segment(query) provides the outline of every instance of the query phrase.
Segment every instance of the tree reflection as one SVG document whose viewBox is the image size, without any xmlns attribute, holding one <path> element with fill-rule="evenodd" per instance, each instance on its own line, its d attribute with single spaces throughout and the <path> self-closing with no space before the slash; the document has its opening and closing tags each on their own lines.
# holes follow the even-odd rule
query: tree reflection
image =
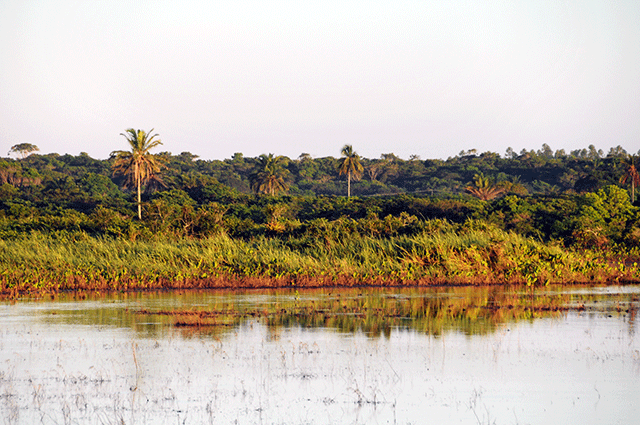
<svg viewBox="0 0 640 425">
<path fill-rule="evenodd" d="M 177 292 L 127 293 L 112 295 L 92 295 L 83 309 L 56 309 L 56 299 L 46 320 L 55 323 L 81 324 L 130 328 L 143 337 L 158 338 L 172 328 L 179 329 L 184 336 L 213 336 L 218 338 L 228 331 L 253 321 L 259 321 L 267 326 L 270 339 L 277 340 L 283 328 L 296 327 L 325 329 L 348 334 L 361 332 L 371 337 L 390 337 L 392 330 L 409 330 L 436 337 L 450 331 L 471 335 L 484 335 L 492 333 L 507 324 L 543 318 L 561 317 L 572 312 L 583 314 L 613 314 L 627 316 L 631 328 L 640 304 L 638 292 L 608 294 L 588 289 L 576 291 L 574 287 L 550 287 L 542 289 L 519 287 L 489 286 L 469 287 L 405 288 L 328 289 L 304 291 L 236 292 L 192 291 Z M 86 295 L 73 294 L 77 298 L 86 298 Z"/>
</svg>

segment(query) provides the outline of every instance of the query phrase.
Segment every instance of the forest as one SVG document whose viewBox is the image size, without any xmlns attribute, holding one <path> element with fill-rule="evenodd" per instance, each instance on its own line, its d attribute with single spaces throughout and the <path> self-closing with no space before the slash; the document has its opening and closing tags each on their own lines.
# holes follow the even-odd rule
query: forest
<svg viewBox="0 0 640 425">
<path fill-rule="evenodd" d="M 194 257 L 185 259 L 178 252 L 158 259 L 155 275 L 141 262 L 138 272 L 130 271 L 130 281 L 142 280 L 157 286 L 175 280 L 179 269 L 182 283 L 194 279 L 204 286 L 211 278 L 231 280 L 254 277 L 285 280 L 290 285 L 303 278 L 339 280 L 348 277 L 349 285 L 406 281 L 513 282 L 541 283 L 577 279 L 637 279 L 640 242 L 640 209 L 635 197 L 638 183 L 637 157 L 618 146 L 606 153 L 593 147 L 567 152 L 544 145 L 539 150 L 504 153 L 466 151 L 445 160 L 411 157 L 406 161 L 389 152 L 376 159 L 361 158 L 350 145 L 344 146 L 339 157 L 314 158 L 304 153 L 294 159 L 268 153 L 252 159 L 238 152 L 226 160 L 203 160 L 191 153 L 149 152 L 162 144 L 153 134 L 131 129 L 124 135 L 131 150 L 114 151 L 108 160 L 94 159 L 84 152 L 79 155 L 39 154 L 36 146 L 25 144 L 13 146 L 10 157 L 0 158 L 0 242 L 4 245 L 2 281 L 5 293 L 25 279 L 24 264 L 32 264 L 33 273 L 53 273 L 50 280 L 90 284 L 94 271 L 105 286 L 120 272 L 102 259 L 72 261 L 58 256 L 83 254 L 50 254 L 72 242 L 98 244 L 84 249 L 99 251 L 106 245 L 123 246 L 131 243 L 130 251 L 140 252 L 165 244 L 187 244 Z M 239 249 L 278 252 L 303 258 L 262 258 L 244 253 L 232 265 L 229 252 Z M 203 260 L 202 246 L 216 242 L 226 246 L 225 258 Z M 536 265 L 513 266 L 534 252 L 541 257 Z M 81 278 L 55 277 L 75 267 Z M 548 260 L 559 255 L 575 255 L 575 260 Z M 117 260 L 138 264 L 123 253 Z M 602 274 L 588 272 L 598 264 L 602 265 Z M 450 244 L 451 251 L 445 256 L 441 251 Z M 380 271 L 375 275 L 365 271 L 369 267 Z M 387 256 L 391 265 L 380 263 Z M 40 258 L 32 252 L 44 251 Z"/>
</svg>

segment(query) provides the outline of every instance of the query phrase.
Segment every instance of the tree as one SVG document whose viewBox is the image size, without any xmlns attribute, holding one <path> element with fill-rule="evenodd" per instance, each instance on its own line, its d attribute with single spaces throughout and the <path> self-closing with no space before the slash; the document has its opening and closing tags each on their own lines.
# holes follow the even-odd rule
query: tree
<svg viewBox="0 0 640 425">
<path fill-rule="evenodd" d="M 624 175 L 620 179 L 620 181 L 623 185 L 630 181 L 631 187 L 631 203 L 633 204 L 635 201 L 635 187 L 640 184 L 640 175 L 635 165 L 636 163 L 636 155 L 627 155 L 622 161 L 624 166 L 626 170 Z"/>
<path fill-rule="evenodd" d="M 12 146 L 8 154 L 15 153 L 19 155 L 23 159 L 25 158 L 34 152 L 39 151 L 39 148 L 35 145 L 27 143 L 15 144 L 17 145 Z"/>
<path fill-rule="evenodd" d="M 588 154 L 588 158 L 592 160 L 596 160 L 602 158 L 604 154 L 604 153 L 601 149 L 597 150 L 594 145 L 589 145 L 588 148 L 589 149 Z"/>
<path fill-rule="evenodd" d="M 125 176 L 125 187 L 136 187 L 137 191 L 138 217 L 141 221 L 141 186 L 153 179 L 158 180 L 157 175 L 164 165 L 164 161 L 158 156 L 150 154 L 150 150 L 162 144 L 160 140 L 156 138 L 157 134 L 151 135 L 153 129 L 148 133 L 142 130 L 135 130 L 131 128 L 126 130 L 126 133 L 120 133 L 127 139 L 132 151 L 115 151 L 111 153 L 111 157 L 116 159 L 113 165 L 113 171 L 114 175 L 121 175 Z"/>
<path fill-rule="evenodd" d="M 512 176 L 509 180 L 503 180 L 496 184 L 496 186 L 504 189 L 504 193 L 519 195 L 526 195 L 528 191 L 526 187 L 522 184 L 520 175 Z"/>
<path fill-rule="evenodd" d="M 361 163 L 359 155 L 354 151 L 352 145 L 346 145 L 341 149 L 342 160 L 340 161 L 338 170 L 340 175 L 346 174 L 348 183 L 348 197 L 350 197 L 350 185 L 352 179 L 355 181 L 359 180 L 362 175 L 364 168 Z"/>
<path fill-rule="evenodd" d="M 368 174 L 371 181 L 375 181 L 378 176 L 380 173 L 382 166 L 378 163 L 374 163 L 369 166 L 366 168 Z"/>
<path fill-rule="evenodd" d="M 605 245 L 609 240 L 620 241 L 624 236 L 628 221 L 633 219 L 633 211 L 627 190 L 614 185 L 609 185 L 595 192 L 590 192 L 583 195 L 578 212 L 574 219 L 575 230 L 572 235 L 584 244 Z"/>
<path fill-rule="evenodd" d="M 609 152 L 608 152 L 606 157 L 609 158 L 623 158 L 627 156 L 628 154 L 625 149 L 618 145 L 618 146 L 610 148 Z"/>
<path fill-rule="evenodd" d="M 265 154 L 260 155 L 254 172 L 250 175 L 251 187 L 256 193 L 262 193 L 274 196 L 276 193 L 286 191 L 288 187 L 285 180 L 288 172 L 284 167 L 286 160 L 285 156 L 275 156 L 271 153 L 267 155 Z"/>
<path fill-rule="evenodd" d="M 301 153 L 298 158 L 298 161 L 301 162 L 307 162 L 312 160 L 312 156 L 308 153 Z"/>
<path fill-rule="evenodd" d="M 484 176 L 482 173 L 474 174 L 473 181 L 474 179 L 474 185 L 470 185 L 465 188 L 465 190 L 474 196 L 482 200 L 491 200 L 495 198 L 505 192 L 505 188 L 504 188 L 493 183 L 489 178 Z"/>
<path fill-rule="evenodd" d="M 538 156 L 543 157 L 547 159 L 551 159 L 555 156 L 553 151 L 548 144 L 544 143 L 542 146 L 542 149 L 537 152 Z"/>
</svg>

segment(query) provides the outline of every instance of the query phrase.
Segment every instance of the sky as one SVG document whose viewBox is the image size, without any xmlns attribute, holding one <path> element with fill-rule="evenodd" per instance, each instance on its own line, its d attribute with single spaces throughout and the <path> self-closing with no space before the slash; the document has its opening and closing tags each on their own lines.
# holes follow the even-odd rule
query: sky
<svg viewBox="0 0 640 425">
<path fill-rule="evenodd" d="M 367 159 L 390 153 L 406 159 L 415 154 L 424 159 L 447 158 L 467 149 L 504 154 L 507 148 L 537 150 L 547 143 L 552 149 L 579 150 L 591 144 L 605 151 L 618 144 L 632 154 L 640 149 L 640 2 L 636 0 L 397 0 L 393 1 L 319 0 L 135 0 L 0 0 L 0 156 L 6 156 L 12 145 L 26 142 L 39 146 L 41 153 L 78 154 L 85 151 L 94 158 L 107 159 L 111 151 L 129 148 L 122 134 L 128 128 L 156 131 L 163 143 L 159 150 L 177 154 L 187 151 L 206 159 L 227 159 L 238 151 L 251 158 L 267 152 L 296 158 L 302 153 L 338 157 L 345 143 Z"/>
</svg>

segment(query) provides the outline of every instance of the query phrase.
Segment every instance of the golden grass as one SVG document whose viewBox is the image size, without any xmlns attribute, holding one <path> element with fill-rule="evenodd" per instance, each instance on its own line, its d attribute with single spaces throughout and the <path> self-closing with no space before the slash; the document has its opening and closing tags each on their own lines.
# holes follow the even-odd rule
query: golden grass
<svg viewBox="0 0 640 425">
<path fill-rule="evenodd" d="M 35 232 L 20 238 L 0 241 L 0 295 L 12 298 L 22 295 L 76 290 L 123 291 L 154 289 L 221 288 L 251 288 L 351 286 L 406 286 L 480 284 L 523 284 L 536 285 L 552 283 L 627 281 L 640 281 L 640 272 L 637 264 L 622 258 L 620 252 L 606 251 L 567 250 L 497 229 L 467 230 L 461 232 L 441 231 L 389 238 L 355 237 L 325 241 L 304 238 L 283 240 L 264 237 L 249 240 L 233 239 L 223 235 L 202 239 L 158 240 L 134 241 L 67 233 L 47 234 Z"/>
</svg>

